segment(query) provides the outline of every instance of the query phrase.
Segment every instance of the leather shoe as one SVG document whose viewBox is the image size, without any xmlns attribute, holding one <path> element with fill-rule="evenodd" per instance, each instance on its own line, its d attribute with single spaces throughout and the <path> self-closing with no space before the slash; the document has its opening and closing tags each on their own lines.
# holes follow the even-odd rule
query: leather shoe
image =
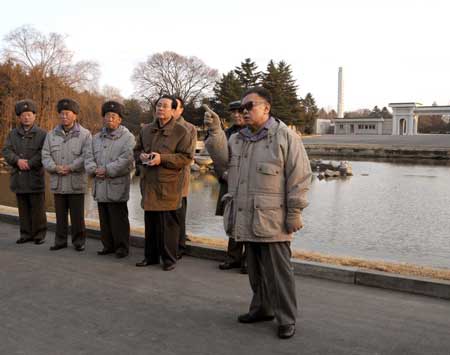
<svg viewBox="0 0 450 355">
<path fill-rule="evenodd" d="M 63 244 L 59 245 L 55 245 L 50 247 L 49 250 L 54 251 L 62 249 L 67 248 L 67 244 Z"/>
<path fill-rule="evenodd" d="M 278 334 L 279 338 L 286 339 L 291 337 L 295 334 L 296 328 L 295 329 L 295 324 L 289 324 L 287 325 L 280 325 L 278 329 Z"/>
<path fill-rule="evenodd" d="M 268 315 L 263 316 L 253 315 L 252 315 L 248 313 L 238 316 L 238 321 L 241 323 L 253 323 L 267 321 L 272 321 L 274 318 L 274 316 Z"/>
<path fill-rule="evenodd" d="M 163 266 L 163 270 L 166 271 L 170 271 L 174 269 L 175 269 L 175 264 L 166 264 Z"/>
<path fill-rule="evenodd" d="M 241 266 L 242 265 L 238 262 L 224 262 L 220 264 L 219 265 L 219 269 L 223 270 L 227 270 L 235 268 L 240 268 Z"/>
<path fill-rule="evenodd" d="M 243 274 L 248 274 L 248 271 L 246 266 L 242 266 L 240 269 L 240 273 Z"/>
<path fill-rule="evenodd" d="M 17 244 L 21 244 L 33 241 L 33 239 L 31 238 L 21 238 L 23 237 L 19 238 L 16 242 Z"/>
<path fill-rule="evenodd" d="M 152 263 L 146 259 L 145 259 L 140 262 L 136 263 L 136 266 L 139 267 L 143 267 L 155 264 L 158 264 L 156 263 Z"/>
<path fill-rule="evenodd" d="M 85 250 L 85 246 L 83 245 L 79 245 L 81 246 L 76 246 L 75 249 L 76 251 L 80 252 Z"/>
<path fill-rule="evenodd" d="M 114 250 L 104 249 L 100 251 L 97 251 L 97 255 L 106 255 L 114 253 L 114 251 L 112 251 Z"/>
<path fill-rule="evenodd" d="M 115 253 L 117 258 L 123 258 L 127 256 L 128 256 L 128 251 L 124 249 L 117 249 Z"/>
<path fill-rule="evenodd" d="M 35 239 L 34 242 L 34 244 L 39 245 L 44 243 L 46 241 L 43 239 Z"/>
</svg>

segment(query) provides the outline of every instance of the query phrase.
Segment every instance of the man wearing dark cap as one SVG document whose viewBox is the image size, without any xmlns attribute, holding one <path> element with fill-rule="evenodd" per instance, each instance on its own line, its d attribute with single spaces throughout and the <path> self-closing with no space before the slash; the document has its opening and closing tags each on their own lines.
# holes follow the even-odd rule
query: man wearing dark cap
<svg viewBox="0 0 450 355">
<path fill-rule="evenodd" d="M 226 260 L 218 266 L 222 270 L 227 270 L 235 268 L 240 268 L 240 272 L 243 274 L 247 274 L 245 247 L 243 242 L 238 242 L 231 236 L 228 241 Z M 241 103 L 240 101 L 234 101 L 230 103 L 228 107 L 232 121 L 232 126 L 225 130 L 225 135 L 228 140 L 231 136 L 231 135 L 238 132 L 245 127 L 244 119 L 242 114 L 239 110 Z M 223 205 L 222 198 L 228 191 L 228 185 L 226 180 L 219 175 L 220 190 L 216 210 L 216 215 L 223 216 Z"/>
<path fill-rule="evenodd" d="M 187 197 L 189 193 L 190 178 L 191 174 L 190 173 L 191 169 L 190 165 L 186 165 L 184 168 L 183 184 L 182 191 L 182 203 L 181 207 L 177 211 L 178 216 L 180 223 L 180 232 L 179 243 L 178 258 L 182 257 L 186 250 L 186 242 L 187 238 L 186 233 L 186 223 L 187 201 Z M 190 135 L 191 141 L 192 151 L 195 152 L 196 145 L 197 139 L 197 132 L 196 127 L 192 124 L 186 121 L 182 115 L 184 110 L 184 103 L 181 97 L 175 96 L 177 107 L 174 113 L 174 119 L 179 123 L 183 125 L 188 131 Z"/>
<path fill-rule="evenodd" d="M 77 122 L 77 116 L 80 112 L 79 105 L 75 100 L 65 98 L 59 101 L 57 106 L 60 122 L 47 136 L 42 151 L 42 161 L 45 168 L 50 175 L 50 186 L 54 196 L 56 216 L 56 224 L 55 243 L 49 250 L 58 250 L 67 247 L 68 225 L 68 213 L 70 213 L 72 243 L 76 251 L 84 251 L 85 245 L 84 196 L 87 185 L 87 177 L 84 167 L 84 158 L 83 149 L 90 147 L 92 138 L 90 132 Z"/>
<path fill-rule="evenodd" d="M 105 255 L 115 253 L 116 257 L 122 258 L 128 255 L 129 249 L 130 223 L 129 225 L 127 202 L 129 198 L 130 182 L 130 174 L 134 164 L 133 150 L 135 143 L 135 139 L 132 133 L 125 127 L 121 125 L 125 110 L 123 105 L 115 101 L 107 101 L 102 105 L 103 127 L 101 131 L 94 136 L 90 148 L 86 149 L 85 164 L 86 173 L 94 178 L 93 197 L 97 200 L 103 250 L 97 252 L 98 255 Z"/>
<path fill-rule="evenodd" d="M 11 189 L 16 195 L 19 213 L 20 227 L 20 237 L 17 241 L 18 244 L 34 241 L 35 244 L 43 244 L 47 229 L 47 222 L 45 210 L 45 190 L 44 171 L 41 159 L 41 151 L 46 136 L 46 132 L 35 125 L 36 104 L 30 99 L 18 101 L 15 106 L 15 111 L 19 121 L 19 125 L 10 132 L 6 140 L 2 153 L 6 161 L 12 168 L 11 172 L 10 185 Z"/>
</svg>

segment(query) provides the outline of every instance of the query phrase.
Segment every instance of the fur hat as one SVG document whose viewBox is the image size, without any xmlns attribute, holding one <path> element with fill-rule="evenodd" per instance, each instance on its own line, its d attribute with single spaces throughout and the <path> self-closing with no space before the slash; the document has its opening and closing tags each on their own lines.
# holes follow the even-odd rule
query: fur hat
<svg viewBox="0 0 450 355">
<path fill-rule="evenodd" d="M 33 100 L 29 99 L 26 99 L 16 102 L 15 108 L 15 112 L 17 116 L 19 116 L 24 112 L 30 111 L 36 114 L 37 108 L 36 109 L 36 104 Z"/>
<path fill-rule="evenodd" d="M 109 112 L 113 112 L 117 114 L 122 118 L 124 117 L 125 111 L 125 107 L 120 103 L 116 101 L 111 101 L 106 101 L 102 106 L 101 112 L 102 110 L 102 116 L 106 116 L 104 115 Z"/>
<path fill-rule="evenodd" d="M 66 110 L 71 111 L 76 114 L 78 115 L 80 111 L 80 108 L 78 102 L 75 101 L 75 100 L 67 98 L 66 98 L 59 100 L 57 104 L 57 111 L 59 114 L 62 110 Z"/>
<path fill-rule="evenodd" d="M 232 101 L 234 102 L 230 102 L 228 106 L 228 110 L 230 111 L 237 110 L 239 109 L 241 105 L 241 101 Z"/>
</svg>

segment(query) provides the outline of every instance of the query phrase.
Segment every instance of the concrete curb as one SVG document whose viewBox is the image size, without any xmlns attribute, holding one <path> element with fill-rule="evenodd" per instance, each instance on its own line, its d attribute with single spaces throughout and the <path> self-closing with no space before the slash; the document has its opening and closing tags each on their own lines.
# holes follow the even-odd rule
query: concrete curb
<svg viewBox="0 0 450 355">
<path fill-rule="evenodd" d="M 294 273 L 297 275 L 324 279 L 351 284 L 387 289 L 396 291 L 405 292 L 450 300 L 450 281 L 413 277 L 374 271 L 364 269 L 313 262 L 293 260 Z M 226 254 L 225 250 L 201 244 L 193 243 L 188 243 L 186 253 L 189 256 L 220 261 L 224 260 Z M 14 224 L 18 224 L 19 220 L 17 215 L 4 213 L 0 213 L 0 222 Z M 130 244 L 135 247 L 144 248 L 144 238 L 141 236 L 131 235 Z M 87 228 L 87 236 L 96 239 L 100 239 L 100 233 L 99 229 L 93 228 Z M 55 231 L 56 226 L 56 222 L 48 222 L 49 231 Z"/>
</svg>

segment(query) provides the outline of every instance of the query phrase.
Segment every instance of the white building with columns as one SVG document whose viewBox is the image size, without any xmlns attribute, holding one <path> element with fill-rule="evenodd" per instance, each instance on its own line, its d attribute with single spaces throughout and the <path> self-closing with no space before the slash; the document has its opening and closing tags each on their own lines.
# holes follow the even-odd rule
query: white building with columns
<svg viewBox="0 0 450 355">
<path fill-rule="evenodd" d="M 421 115 L 450 115 L 450 106 L 423 106 L 419 103 L 411 102 L 405 103 L 390 103 L 389 106 L 393 109 L 392 130 L 392 135 L 417 135 L 418 121 L 418 117 Z"/>
</svg>

